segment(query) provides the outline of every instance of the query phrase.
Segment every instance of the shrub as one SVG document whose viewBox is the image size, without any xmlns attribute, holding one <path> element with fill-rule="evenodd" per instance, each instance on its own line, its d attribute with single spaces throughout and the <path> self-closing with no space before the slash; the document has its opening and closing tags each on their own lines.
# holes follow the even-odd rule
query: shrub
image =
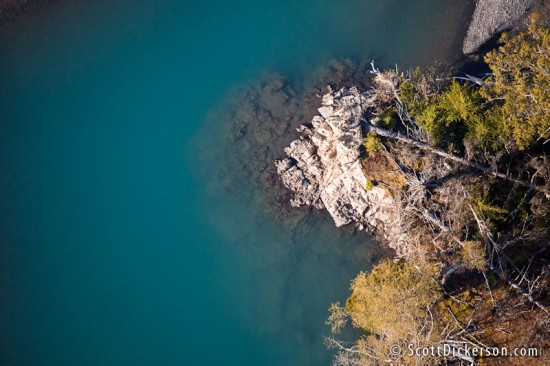
<svg viewBox="0 0 550 366">
<path fill-rule="evenodd" d="M 385 110 L 381 115 L 380 113 L 378 125 L 383 128 L 390 129 L 394 127 L 397 122 L 396 113 L 394 109 L 390 108 Z"/>
<path fill-rule="evenodd" d="M 382 144 L 380 138 L 373 132 L 369 132 L 365 138 L 363 144 L 366 150 L 369 154 L 373 154 L 375 153 L 381 148 Z"/>
<path fill-rule="evenodd" d="M 483 193 L 474 197 L 472 201 L 474 210 L 480 215 L 484 218 L 489 219 L 493 221 L 501 221 L 508 212 L 507 210 L 496 205 L 490 198 L 488 190 L 483 192 Z"/>
</svg>

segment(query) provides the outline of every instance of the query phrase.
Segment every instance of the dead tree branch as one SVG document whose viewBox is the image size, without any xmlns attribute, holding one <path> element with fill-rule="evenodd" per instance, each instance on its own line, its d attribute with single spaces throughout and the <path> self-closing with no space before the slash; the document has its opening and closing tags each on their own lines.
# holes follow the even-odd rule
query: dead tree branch
<svg viewBox="0 0 550 366">
<path fill-rule="evenodd" d="M 407 136 L 401 135 L 400 133 L 392 131 L 376 126 L 365 119 L 362 119 L 366 124 L 369 131 L 375 132 L 377 135 L 407 143 L 408 144 L 418 148 L 470 167 L 485 173 L 523 186 L 543 193 L 548 197 L 550 197 L 550 193 L 546 192 L 544 188 L 533 184 L 530 182 L 518 179 L 502 173 L 494 171 L 492 168 L 481 165 L 433 147 L 423 142 L 419 141 Z"/>
</svg>

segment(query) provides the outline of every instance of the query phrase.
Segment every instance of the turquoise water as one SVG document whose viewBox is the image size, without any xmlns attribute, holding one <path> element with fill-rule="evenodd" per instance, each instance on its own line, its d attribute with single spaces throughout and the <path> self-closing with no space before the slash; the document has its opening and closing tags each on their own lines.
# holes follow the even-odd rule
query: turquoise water
<svg viewBox="0 0 550 366">
<path fill-rule="evenodd" d="M 222 135 L 206 121 L 209 111 L 219 107 L 238 84 L 257 78 L 267 69 L 278 71 L 297 81 L 306 79 L 313 69 L 336 57 L 375 58 L 380 65 L 416 65 L 447 57 L 461 22 L 462 5 L 450 0 L 415 1 L 381 0 L 310 1 L 82 1 L 45 10 L 0 27 L 0 365 L 329 365 L 330 358 L 321 341 L 329 329 L 323 324 L 330 302 L 345 299 L 349 280 L 360 270 L 368 270 L 381 253 L 367 236 L 336 228 L 325 214 L 315 213 L 296 226 L 274 220 L 257 201 L 219 190 L 216 147 L 227 147 Z M 195 154 L 209 156 L 211 150 L 210 166 L 199 167 Z M 251 188 L 246 176 L 242 177 L 242 191 Z"/>
</svg>

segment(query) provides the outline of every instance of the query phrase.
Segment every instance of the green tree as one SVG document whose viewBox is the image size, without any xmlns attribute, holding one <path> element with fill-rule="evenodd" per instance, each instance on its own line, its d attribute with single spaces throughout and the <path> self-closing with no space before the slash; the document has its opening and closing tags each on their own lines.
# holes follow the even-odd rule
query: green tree
<svg viewBox="0 0 550 366">
<path fill-rule="evenodd" d="M 541 137 L 547 139 L 550 135 L 550 29 L 539 24 L 539 16 L 533 15 L 529 28 L 515 36 L 503 34 L 501 38 L 502 46 L 488 53 L 484 58 L 494 74 L 487 81 L 487 86 L 481 90 L 483 96 L 490 101 L 499 101 L 503 107 L 501 111 L 511 132 L 511 136 L 515 141 L 520 149 L 525 149 Z"/>
<path fill-rule="evenodd" d="M 454 136 L 455 143 L 461 143 L 466 133 L 475 137 L 475 133 L 476 127 L 483 123 L 483 106 L 481 102 L 481 97 L 478 91 L 474 89 L 468 89 L 466 85 L 462 84 L 455 80 L 452 80 L 447 89 L 435 98 L 429 103 L 425 107 L 417 116 L 417 121 L 429 134 L 436 144 L 440 144 L 451 137 L 451 131 Z"/>
<path fill-rule="evenodd" d="M 495 119 L 489 119 L 484 116 L 485 109 L 479 90 L 453 80 L 444 87 L 440 86 L 437 93 L 429 94 L 423 91 L 426 87 L 420 90 L 409 80 L 405 80 L 401 85 L 400 96 L 402 100 L 406 104 L 411 116 L 419 126 L 425 130 L 434 145 L 442 145 L 446 143 L 453 143 L 460 145 L 465 136 L 472 138 L 484 145 L 495 139 Z M 416 74 L 420 73 L 417 69 Z"/>
</svg>

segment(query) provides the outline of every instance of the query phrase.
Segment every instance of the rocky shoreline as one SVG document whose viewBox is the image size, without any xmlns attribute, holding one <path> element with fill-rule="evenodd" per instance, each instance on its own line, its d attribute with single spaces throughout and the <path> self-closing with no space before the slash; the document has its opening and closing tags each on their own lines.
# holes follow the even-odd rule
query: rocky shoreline
<svg viewBox="0 0 550 366">
<path fill-rule="evenodd" d="M 365 229 L 376 234 L 379 239 L 400 254 L 404 254 L 402 243 L 405 239 L 400 228 L 398 202 L 387 189 L 377 186 L 366 189 L 367 181 L 361 163 L 361 149 L 364 139 L 361 117 L 368 108 L 373 106 L 373 97 L 360 92 L 355 86 L 333 90 L 327 85 L 328 92 L 322 96 L 322 105 L 309 123 L 302 124 L 297 130 L 299 137 L 290 143 L 284 150 L 286 157 L 275 161 L 277 173 L 282 183 L 291 193 L 291 197 L 287 199 L 293 207 L 313 207 L 326 210 L 332 217 L 337 227 L 352 224 L 361 230 Z M 464 54 L 476 52 L 489 40 L 499 35 L 502 31 L 521 29 L 530 12 L 546 8 L 545 1 L 531 0 L 524 1 L 510 0 L 505 1 L 491 0 L 479 0 L 477 4 L 464 43 Z"/>
<path fill-rule="evenodd" d="M 397 344 L 446 344 L 453 348 L 468 341 L 508 348 L 529 347 L 548 349 L 548 306 L 550 278 L 548 272 L 550 172 L 545 144 L 549 136 L 547 95 L 550 33 L 546 17 L 531 17 L 528 29 L 522 32 L 522 21 L 536 8 L 534 2 L 514 2 L 516 7 L 505 8 L 508 2 L 480 1 L 470 29 L 479 36 L 466 41 L 482 58 L 490 73 L 476 77 L 438 69 L 401 71 L 396 68 L 380 71 L 371 64 L 372 80 L 370 87 L 327 88 L 317 115 L 297 129 L 299 136 L 284 149 L 286 157 L 273 163 L 283 184 L 292 194 L 290 205 L 296 207 L 314 207 L 329 213 L 337 227 L 348 225 L 373 233 L 380 243 L 393 249 L 396 257 L 377 264 L 368 274 L 361 272 L 351 283 L 352 293 L 343 306 L 332 304 L 328 321 L 334 335 L 327 343 L 328 347 L 337 350 L 333 365 L 373 364 L 387 360 L 387 347 Z M 457 354 L 449 359 L 422 359 L 399 355 L 396 363 L 422 365 L 449 364 L 478 364 L 479 358 Z M 350 319 L 353 326 L 374 335 L 366 339 L 361 336 L 352 347 L 337 338 Z M 485 37 L 495 39 L 504 30 L 519 31 L 502 40 L 499 47 L 486 54 Z M 522 334 L 521 338 L 502 338 L 496 333 L 505 323 L 509 334 Z M 392 315 L 387 314 L 412 298 L 412 302 Z M 467 311 L 459 309 L 466 303 Z M 402 326 L 412 319 L 410 326 Z"/>
</svg>

